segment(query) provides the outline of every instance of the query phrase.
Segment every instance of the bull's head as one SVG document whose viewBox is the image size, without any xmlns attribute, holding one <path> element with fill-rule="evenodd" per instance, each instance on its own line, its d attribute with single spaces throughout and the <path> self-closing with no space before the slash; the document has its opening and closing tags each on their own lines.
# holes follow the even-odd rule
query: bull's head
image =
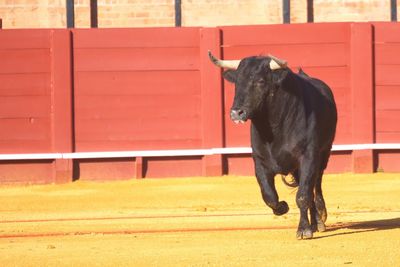
<svg viewBox="0 0 400 267">
<path fill-rule="evenodd" d="M 272 95 L 279 82 L 281 82 L 283 73 L 281 72 L 287 68 L 287 62 L 270 55 L 266 57 L 248 57 L 241 60 L 221 60 L 214 57 L 209 50 L 209 58 L 216 66 L 227 69 L 223 72 L 223 77 L 230 82 L 235 83 L 235 96 L 230 115 L 232 120 L 236 123 L 243 123 L 247 120 L 253 118 L 262 107 L 267 96 Z"/>
</svg>

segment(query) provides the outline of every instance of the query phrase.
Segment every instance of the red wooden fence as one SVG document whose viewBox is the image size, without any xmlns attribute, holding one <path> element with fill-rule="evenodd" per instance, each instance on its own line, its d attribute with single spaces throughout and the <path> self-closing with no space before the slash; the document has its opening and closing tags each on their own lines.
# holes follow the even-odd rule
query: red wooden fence
<svg viewBox="0 0 400 267">
<path fill-rule="evenodd" d="M 33 153 L 71 151 L 72 147 L 71 80 L 71 33 L 66 30 L 0 30 L 0 153 Z M 63 172 L 63 160 L 49 160 L 4 161 L 0 162 L 0 182 L 12 182 L 16 181 L 29 182 L 55 181 Z"/>
<path fill-rule="evenodd" d="M 374 93 L 375 101 L 375 125 L 375 142 L 382 143 L 399 142 L 400 138 L 400 52 L 400 28 L 398 23 L 378 23 L 374 25 L 375 38 L 374 41 L 374 54 L 375 70 L 373 78 L 375 82 L 375 89 Z M 376 151 L 376 166 L 382 170 L 395 171 L 400 171 L 399 160 L 400 151 L 384 150 Z"/>
<path fill-rule="evenodd" d="M 339 119 L 335 144 L 400 143 L 399 117 L 400 113 L 400 81 L 396 72 L 399 68 L 400 59 L 397 52 L 400 47 L 400 25 L 396 23 L 330 23 L 206 28 L 95 29 L 55 30 L 0 30 L 0 154 L 27 153 L 61 153 L 109 151 L 181 149 L 202 149 L 249 146 L 249 125 L 235 126 L 228 117 L 233 97 L 233 86 L 221 80 L 221 71 L 213 66 L 207 58 L 207 50 L 227 59 L 236 59 L 251 55 L 270 53 L 288 60 L 293 71 L 300 66 L 308 73 L 325 81 L 332 87 L 338 107 Z M 196 155 L 189 156 L 158 157 L 68 158 L 49 155 L 43 159 L 25 160 L 0 160 L 0 182 L 58 182 L 76 179 L 128 179 L 134 177 L 160 177 L 198 175 L 254 174 L 250 154 Z M 399 171 L 400 150 L 375 150 L 333 151 L 327 172 L 371 172 L 376 170 Z"/>
</svg>

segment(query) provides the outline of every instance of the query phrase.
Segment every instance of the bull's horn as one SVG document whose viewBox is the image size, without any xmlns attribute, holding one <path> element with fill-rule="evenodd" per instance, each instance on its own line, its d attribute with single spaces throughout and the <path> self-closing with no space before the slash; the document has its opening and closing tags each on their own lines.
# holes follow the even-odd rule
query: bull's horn
<svg viewBox="0 0 400 267">
<path fill-rule="evenodd" d="M 271 58 L 270 65 L 269 63 L 270 67 L 271 70 L 275 70 L 288 67 L 287 66 L 287 61 L 280 59 L 271 55 L 267 55 Z"/>
<path fill-rule="evenodd" d="M 241 60 L 221 60 L 212 55 L 211 51 L 208 51 L 208 54 L 210 59 L 213 64 L 219 67 L 229 69 L 237 69 Z"/>
</svg>

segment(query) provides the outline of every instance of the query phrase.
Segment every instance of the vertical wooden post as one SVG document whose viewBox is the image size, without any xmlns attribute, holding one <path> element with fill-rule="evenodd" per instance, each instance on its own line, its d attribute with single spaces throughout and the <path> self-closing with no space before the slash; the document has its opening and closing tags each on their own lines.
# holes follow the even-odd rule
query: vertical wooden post
<svg viewBox="0 0 400 267">
<path fill-rule="evenodd" d="M 221 33 L 219 28 L 204 28 L 200 30 L 200 62 L 201 84 L 202 121 L 202 132 L 203 148 L 215 148 L 222 147 L 224 143 L 223 140 L 223 98 L 221 74 L 221 70 L 217 67 L 213 66 L 208 57 L 208 50 L 212 51 L 215 56 L 220 57 L 221 55 L 220 47 L 221 39 Z M 221 176 L 223 171 L 222 160 L 222 155 L 207 155 L 203 157 L 203 176 Z"/>
<path fill-rule="evenodd" d="M 72 72 L 72 53 L 71 32 L 68 30 L 51 30 L 51 84 L 52 106 L 51 112 L 52 138 L 52 145 L 53 151 L 58 153 L 73 152 L 73 125 Z M 72 181 L 72 159 L 57 159 L 54 163 L 54 182 L 57 183 Z"/>
<path fill-rule="evenodd" d="M 0 29 L 2 29 L 2 19 L 0 17 Z"/>
<path fill-rule="evenodd" d="M 366 23 L 355 23 L 351 25 L 351 49 L 350 53 L 351 57 L 350 62 L 351 74 L 352 106 L 352 120 L 353 144 L 374 143 L 374 96 L 373 59 L 373 28 L 372 24 Z M 353 167 L 353 171 L 357 173 L 369 173 L 374 171 L 373 150 L 361 150 L 359 151 L 353 151 L 352 155 Z"/>
<path fill-rule="evenodd" d="M 135 160 L 135 178 L 139 179 L 144 178 L 143 163 L 143 157 L 136 157 Z"/>
</svg>

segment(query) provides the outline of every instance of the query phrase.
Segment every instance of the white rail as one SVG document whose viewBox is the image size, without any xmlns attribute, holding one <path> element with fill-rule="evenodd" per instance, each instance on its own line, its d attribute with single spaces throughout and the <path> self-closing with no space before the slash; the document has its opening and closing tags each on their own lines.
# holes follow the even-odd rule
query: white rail
<svg viewBox="0 0 400 267">
<path fill-rule="evenodd" d="M 0 154 L 0 160 L 41 160 L 64 159 L 84 159 L 107 158 L 155 157 L 189 156 L 199 156 L 225 154 L 251 154 L 252 151 L 250 147 L 231 147 L 227 148 L 194 149 L 166 150 L 149 150 L 127 151 L 88 152 L 60 153 L 39 153 L 17 154 Z M 332 151 L 343 151 L 366 150 L 400 150 L 400 143 L 388 143 L 380 144 L 374 143 L 376 144 L 356 144 L 334 145 L 333 144 Z"/>
</svg>

